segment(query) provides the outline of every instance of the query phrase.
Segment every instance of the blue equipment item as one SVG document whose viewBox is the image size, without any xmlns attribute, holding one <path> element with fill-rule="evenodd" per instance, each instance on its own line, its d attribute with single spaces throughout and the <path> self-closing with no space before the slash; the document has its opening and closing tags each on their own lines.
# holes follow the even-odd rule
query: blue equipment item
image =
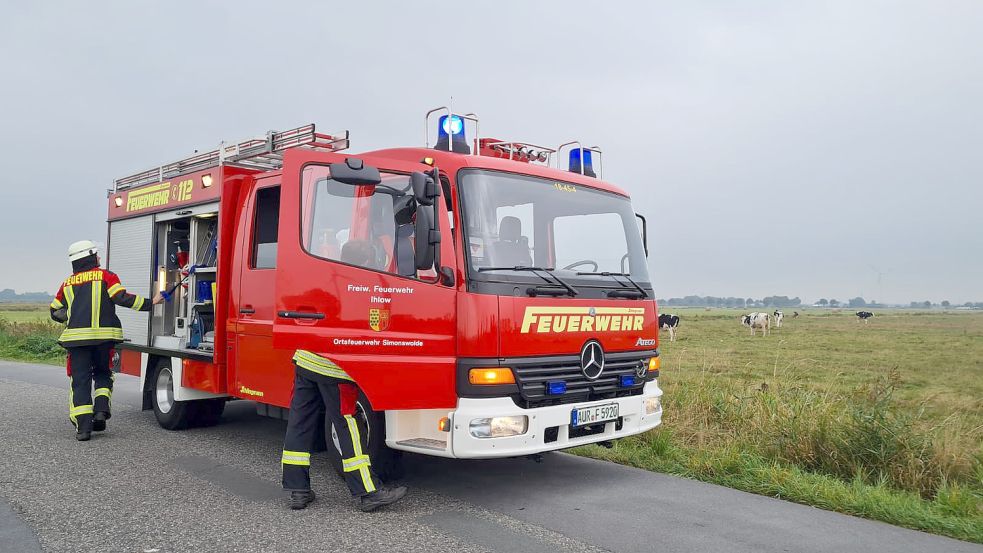
<svg viewBox="0 0 983 553">
<path fill-rule="evenodd" d="M 163 297 L 164 297 L 165 301 L 171 301 L 173 295 L 177 288 L 183 284 L 190 276 L 195 273 L 197 266 L 193 265 L 189 268 L 188 274 L 182 277 L 182 279 L 168 290 L 160 292 Z"/>
<path fill-rule="evenodd" d="M 204 324 L 200 315 L 196 312 L 193 316 L 190 326 L 190 337 L 188 343 L 188 348 L 194 349 L 197 348 L 205 333 Z"/>
<path fill-rule="evenodd" d="M 213 281 L 201 280 L 197 282 L 196 297 L 196 301 L 200 303 L 210 302 L 213 301 L 212 292 L 212 287 Z"/>
</svg>

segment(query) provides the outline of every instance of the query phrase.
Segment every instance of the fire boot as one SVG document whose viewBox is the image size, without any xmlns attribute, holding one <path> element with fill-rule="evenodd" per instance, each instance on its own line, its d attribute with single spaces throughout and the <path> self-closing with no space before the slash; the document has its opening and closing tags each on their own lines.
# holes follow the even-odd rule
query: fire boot
<svg viewBox="0 0 983 553">
<path fill-rule="evenodd" d="M 361 497 L 359 501 L 359 509 L 364 512 L 369 512 L 381 507 L 394 503 L 403 497 L 407 492 L 407 488 L 403 486 L 397 487 L 384 487 Z"/>
<path fill-rule="evenodd" d="M 291 491 L 288 503 L 290 508 L 294 510 L 298 510 L 306 508 L 311 503 L 315 500 L 315 494 L 311 489 L 306 491 Z"/>
<path fill-rule="evenodd" d="M 92 426 L 92 430 L 98 432 L 105 431 L 107 426 L 106 422 L 109 417 L 107 413 L 99 411 L 94 414 Z"/>
</svg>

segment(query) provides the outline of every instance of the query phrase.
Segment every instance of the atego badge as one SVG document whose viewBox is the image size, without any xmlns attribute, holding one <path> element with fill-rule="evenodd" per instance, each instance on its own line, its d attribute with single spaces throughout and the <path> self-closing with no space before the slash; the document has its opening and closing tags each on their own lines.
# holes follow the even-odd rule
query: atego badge
<svg viewBox="0 0 983 553">
<path fill-rule="evenodd" d="M 390 322 L 390 311 L 386 309 L 373 308 L 369 310 L 369 325 L 371 329 L 378 332 L 388 329 Z"/>
</svg>

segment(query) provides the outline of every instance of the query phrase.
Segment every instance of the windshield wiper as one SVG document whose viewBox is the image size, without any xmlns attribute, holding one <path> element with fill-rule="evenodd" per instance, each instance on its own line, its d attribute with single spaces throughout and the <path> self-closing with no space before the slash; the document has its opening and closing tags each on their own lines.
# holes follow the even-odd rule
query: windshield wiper
<svg viewBox="0 0 983 553">
<path fill-rule="evenodd" d="M 649 294 L 626 273 L 612 272 L 602 271 L 604 272 L 577 272 L 577 276 L 598 276 L 621 277 L 625 278 L 636 290 L 630 292 L 634 296 L 636 291 L 640 294 L 640 298 L 647 298 Z M 607 295 L 615 297 L 622 296 L 626 293 L 622 291 L 612 291 Z M 615 278 L 614 281 L 626 288 L 629 286 Z"/>
<path fill-rule="evenodd" d="M 566 295 L 575 296 L 579 294 L 578 290 L 573 287 L 558 277 L 552 272 L 554 268 L 548 268 L 525 266 L 521 266 L 503 267 L 480 267 L 476 269 L 480 272 L 495 270 L 529 271 L 535 273 L 550 285 L 554 286 L 558 285 L 564 289 Z M 557 290 L 542 286 L 527 288 L 527 293 L 534 296 L 539 294 L 552 295 L 559 295 L 554 293 Z M 550 276 L 555 282 L 554 283 L 537 272 L 543 272 Z"/>
</svg>

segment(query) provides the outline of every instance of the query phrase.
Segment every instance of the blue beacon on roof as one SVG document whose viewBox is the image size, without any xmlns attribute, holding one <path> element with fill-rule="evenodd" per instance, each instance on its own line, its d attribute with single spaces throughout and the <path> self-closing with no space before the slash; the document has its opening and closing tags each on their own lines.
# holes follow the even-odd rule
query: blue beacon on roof
<svg viewBox="0 0 983 553">
<path fill-rule="evenodd" d="M 438 135 L 435 149 L 440 150 L 467 154 L 471 152 L 465 136 L 465 128 L 464 119 L 457 115 L 443 115 L 438 120 Z"/>
<path fill-rule="evenodd" d="M 592 150 L 581 148 L 572 148 L 569 154 L 569 172 L 581 173 L 587 176 L 596 177 L 592 164 Z M 580 168 L 583 167 L 583 172 Z"/>
<path fill-rule="evenodd" d="M 445 135 L 451 134 L 455 135 L 463 133 L 464 127 L 463 120 L 459 117 L 455 115 L 453 116 L 445 116 L 447 115 L 439 117 L 439 133 Z"/>
</svg>

